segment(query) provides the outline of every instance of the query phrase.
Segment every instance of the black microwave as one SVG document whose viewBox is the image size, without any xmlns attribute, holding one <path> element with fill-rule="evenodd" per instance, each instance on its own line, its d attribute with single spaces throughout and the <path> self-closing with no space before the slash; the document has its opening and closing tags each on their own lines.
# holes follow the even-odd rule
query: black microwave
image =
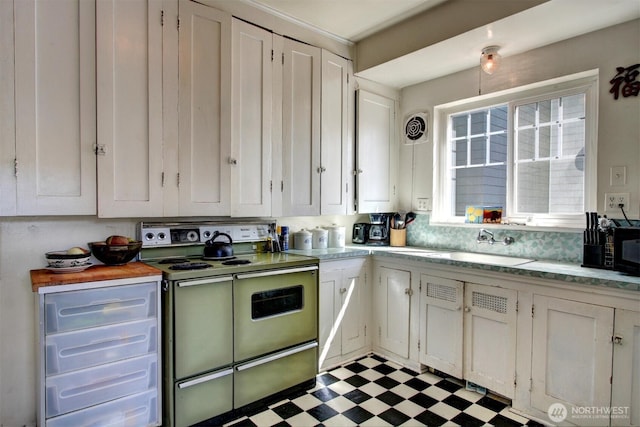
<svg viewBox="0 0 640 427">
<path fill-rule="evenodd" d="M 640 276 L 640 227 L 619 227 L 613 229 L 614 257 L 613 266 L 614 270 L 624 272 L 633 275 Z"/>
</svg>

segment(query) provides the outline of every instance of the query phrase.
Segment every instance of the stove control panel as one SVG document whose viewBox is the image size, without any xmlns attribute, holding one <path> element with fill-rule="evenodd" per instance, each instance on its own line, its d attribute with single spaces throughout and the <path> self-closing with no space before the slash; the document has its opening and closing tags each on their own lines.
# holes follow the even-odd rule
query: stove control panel
<svg viewBox="0 0 640 427">
<path fill-rule="evenodd" d="M 268 237 L 270 224 L 264 223 L 236 224 L 221 224 L 205 223 L 201 224 L 191 223 L 186 223 L 182 224 L 178 223 L 165 224 L 159 223 L 139 223 L 139 236 L 143 243 L 143 247 L 154 247 L 163 246 L 204 244 L 213 237 L 216 232 L 224 233 L 230 236 L 233 242 L 255 242 L 264 240 Z M 220 242 L 227 242 L 222 236 Z"/>
</svg>

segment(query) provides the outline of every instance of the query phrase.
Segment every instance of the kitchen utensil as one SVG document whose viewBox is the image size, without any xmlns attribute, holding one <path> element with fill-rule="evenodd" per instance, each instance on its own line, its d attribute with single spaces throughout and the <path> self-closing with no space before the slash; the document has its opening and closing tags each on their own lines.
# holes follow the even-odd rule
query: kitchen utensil
<svg viewBox="0 0 640 427">
<path fill-rule="evenodd" d="M 205 242 L 204 256 L 208 258 L 220 258 L 233 256 L 233 252 L 232 239 L 228 234 L 215 231 L 211 239 Z M 219 242 L 214 240 L 221 236 L 228 238 L 228 242 Z"/>
<path fill-rule="evenodd" d="M 405 217 L 405 222 L 404 226 L 406 227 L 416 219 L 416 214 L 413 212 L 408 212 Z"/>
<path fill-rule="evenodd" d="M 399 213 L 395 213 L 393 216 L 393 218 L 395 226 L 391 228 L 393 228 L 397 229 L 401 227 L 399 227 L 399 222 L 402 221 L 402 217 Z"/>
</svg>

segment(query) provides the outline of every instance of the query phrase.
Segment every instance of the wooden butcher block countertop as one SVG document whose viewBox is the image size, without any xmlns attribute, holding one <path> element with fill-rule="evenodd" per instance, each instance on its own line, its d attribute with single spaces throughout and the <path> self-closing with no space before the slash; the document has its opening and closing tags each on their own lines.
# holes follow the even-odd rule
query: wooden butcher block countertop
<svg viewBox="0 0 640 427">
<path fill-rule="evenodd" d="M 37 292 L 40 287 L 65 285 L 90 282 L 111 280 L 162 275 L 162 271 L 141 262 L 131 262 L 124 265 L 115 266 L 99 265 L 94 265 L 83 271 L 74 273 L 54 273 L 46 269 L 32 270 L 30 272 L 33 292 Z"/>
</svg>

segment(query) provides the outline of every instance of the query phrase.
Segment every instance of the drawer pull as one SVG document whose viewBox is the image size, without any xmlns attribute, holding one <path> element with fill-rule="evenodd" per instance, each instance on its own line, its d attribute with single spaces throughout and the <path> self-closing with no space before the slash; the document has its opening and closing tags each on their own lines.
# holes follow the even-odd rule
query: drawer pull
<svg viewBox="0 0 640 427">
<path fill-rule="evenodd" d="M 313 271 L 318 270 L 318 266 L 312 266 L 308 267 L 304 267 L 287 269 L 279 269 L 266 271 L 262 272 L 243 274 L 237 274 L 236 277 L 238 279 L 244 279 L 257 278 L 278 275 L 288 274 L 302 272 Z"/>
<path fill-rule="evenodd" d="M 237 371 L 242 371 L 274 361 L 294 354 L 299 353 L 318 346 L 318 343 L 316 341 L 287 350 L 262 358 L 253 361 L 236 367 Z"/>
<path fill-rule="evenodd" d="M 223 371 L 218 372 L 198 378 L 178 384 L 178 389 L 183 389 L 199 384 L 217 379 L 226 376 L 233 374 L 233 369 L 230 368 Z"/>
<path fill-rule="evenodd" d="M 185 281 L 178 282 L 178 287 L 185 287 L 202 285 L 218 283 L 232 281 L 234 277 L 230 276 L 220 276 L 222 277 L 210 278 L 201 280 L 197 280 Z"/>
</svg>

